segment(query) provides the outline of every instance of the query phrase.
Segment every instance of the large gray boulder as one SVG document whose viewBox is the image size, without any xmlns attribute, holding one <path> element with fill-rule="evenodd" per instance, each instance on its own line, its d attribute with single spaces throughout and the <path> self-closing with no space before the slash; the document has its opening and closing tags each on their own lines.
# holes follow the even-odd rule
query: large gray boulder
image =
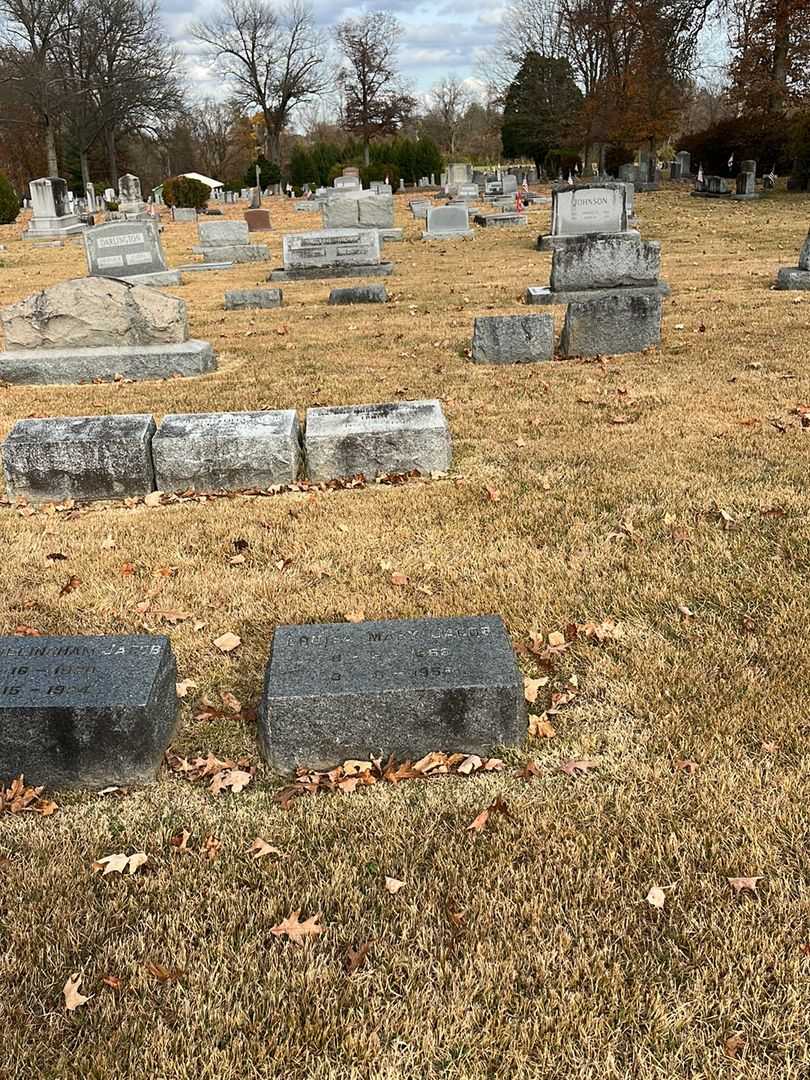
<svg viewBox="0 0 810 1080">
<path fill-rule="evenodd" d="M 85 277 L 62 282 L 32 295 L 0 311 L 7 350 L 49 349 L 182 343 L 188 339 L 188 322 L 185 301 L 162 294 L 153 288 L 97 277 Z"/>
</svg>

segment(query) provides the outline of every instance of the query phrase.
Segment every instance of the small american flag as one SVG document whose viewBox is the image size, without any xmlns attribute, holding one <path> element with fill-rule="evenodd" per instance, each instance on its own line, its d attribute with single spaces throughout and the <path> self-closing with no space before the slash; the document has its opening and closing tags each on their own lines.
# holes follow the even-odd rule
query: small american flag
<svg viewBox="0 0 810 1080">
<path fill-rule="evenodd" d="M 728 169 L 731 170 L 733 166 L 734 158 L 734 154 L 733 151 L 728 161 Z"/>
<path fill-rule="evenodd" d="M 569 184 L 573 184 L 574 182 L 572 173 L 569 170 L 568 178 L 568 182 Z"/>
<path fill-rule="evenodd" d="M 518 213 L 523 213 L 524 207 L 521 191 L 517 191 L 515 195 L 515 211 Z"/>
<path fill-rule="evenodd" d="M 529 188 L 528 183 L 526 176 L 525 175 L 523 179 L 522 188 L 523 192 L 527 193 L 529 192 Z"/>
<path fill-rule="evenodd" d="M 697 182 L 702 184 L 704 181 L 704 176 L 701 162 L 697 175 Z"/>
<path fill-rule="evenodd" d="M 775 171 L 775 166 L 773 166 L 769 174 L 767 174 L 767 179 L 769 179 L 773 185 L 775 184 L 778 177 Z"/>
</svg>

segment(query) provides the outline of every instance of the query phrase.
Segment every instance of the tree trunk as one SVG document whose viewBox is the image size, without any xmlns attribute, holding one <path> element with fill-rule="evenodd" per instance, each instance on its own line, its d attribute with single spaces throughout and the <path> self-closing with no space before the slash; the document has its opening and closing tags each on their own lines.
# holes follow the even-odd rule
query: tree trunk
<svg viewBox="0 0 810 1080">
<path fill-rule="evenodd" d="M 118 181 L 118 170 L 114 128 L 111 126 L 106 129 L 105 137 L 107 149 L 108 165 L 110 175 L 109 179 L 112 187 L 117 189 Z"/>
<path fill-rule="evenodd" d="M 367 137 L 364 141 L 364 166 L 368 167 L 370 163 L 370 145 Z"/>
<path fill-rule="evenodd" d="M 54 128 L 46 116 L 45 123 L 45 138 L 47 161 L 48 176 L 56 178 L 59 174 L 59 169 L 56 149 Z"/>
<path fill-rule="evenodd" d="M 777 3 L 774 20 L 774 48 L 772 64 L 772 88 L 768 101 L 768 109 L 770 113 L 782 112 L 785 105 L 787 76 L 787 60 L 790 30 L 788 14 L 786 10 L 786 3 Z"/>
<path fill-rule="evenodd" d="M 88 157 L 86 149 L 80 151 L 80 164 L 84 191 L 86 191 L 87 185 L 91 182 L 90 175 Z"/>
</svg>

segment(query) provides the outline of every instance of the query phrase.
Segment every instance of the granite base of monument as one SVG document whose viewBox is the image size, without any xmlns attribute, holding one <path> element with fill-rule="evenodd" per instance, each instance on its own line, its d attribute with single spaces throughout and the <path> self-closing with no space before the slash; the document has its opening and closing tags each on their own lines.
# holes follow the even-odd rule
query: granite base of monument
<svg viewBox="0 0 810 1080">
<path fill-rule="evenodd" d="M 132 284 L 136 284 L 157 287 L 171 286 L 172 287 L 179 286 L 183 284 L 181 273 L 179 269 L 175 269 L 143 274 L 129 275 L 115 279 Z"/>
<path fill-rule="evenodd" d="M 560 344 L 560 354 L 564 356 L 615 355 L 640 352 L 661 342 L 662 297 L 650 289 L 646 295 L 628 289 L 614 291 L 611 295 L 603 297 L 590 297 L 585 301 L 568 303 Z"/>
<path fill-rule="evenodd" d="M 224 299 L 224 310 L 241 310 L 272 309 L 281 307 L 283 303 L 283 294 L 282 289 L 254 288 L 225 291 Z"/>
<path fill-rule="evenodd" d="M 543 314 L 521 315 L 479 316 L 475 318 L 471 357 L 474 363 L 508 364 L 531 363 L 552 359 L 554 350 L 554 325 L 552 316 Z"/>
<path fill-rule="evenodd" d="M 137 381 L 199 375 L 216 369 L 216 360 L 211 344 L 194 338 L 184 342 L 147 345 L 105 346 L 78 348 L 63 347 L 46 349 L 26 349 L 0 352 L 0 381 L 16 384 L 63 384 L 128 379 Z"/>
<path fill-rule="evenodd" d="M 278 282 L 304 280 L 318 280 L 334 278 L 390 276 L 395 266 L 389 262 L 375 264 L 343 266 L 300 268 L 295 268 L 287 270 L 279 269 L 272 271 L 267 280 L 273 282 Z"/>
<path fill-rule="evenodd" d="M 133 414 L 85 417 L 29 418 L 17 421 L 3 444 L 2 452 L 7 494 L 26 498 L 30 501 L 59 501 L 70 500 L 91 501 L 143 496 L 154 490 L 154 471 L 150 444 L 156 427 L 151 414 Z"/>
<path fill-rule="evenodd" d="M 476 214 L 473 219 L 475 224 L 484 227 L 518 227 L 528 225 L 528 217 L 526 214 L 514 212 L 505 212 L 493 214 Z"/>
<path fill-rule="evenodd" d="M 161 635 L 30 637 L 0 637 L 0 779 L 24 775 L 29 784 L 56 787 L 96 788 L 152 782 L 175 729 L 177 706 L 175 661 L 168 638 Z"/>
<path fill-rule="evenodd" d="M 776 286 L 776 290 L 810 290 L 810 269 L 802 269 L 798 267 L 788 267 L 786 268 L 780 268 L 778 272 Z"/>
<path fill-rule="evenodd" d="M 538 250 L 545 251 L 563 250 L 576 245 L 581 241 L 583 234 L 595 239 L 610 239 L 614 238 L 640 240 L 640 234 L 638 230 L 624 230 L 619 232 L 609 233 L 598 233 L 563 235 L 553 235 L 549 234 L 538 237 L 537 246 Z"/>
<path fill-rule="evenodd" d="M 378 404 L 311 408 L 307 410 L 304 443 L 308 478 L 316 483 L 363 474 L 370 481 L 381 475 L 401 474 L 415 471 L 427 475 L 448 470 L 451 462 L 451 439 L 448 425 L 438 400 L 422 400 Z"/>
<path fill-rule="evenodd" d="M 328 768 L 346 760 L 392 755 L 398 760 L 417 759 L 430 751 L 458 751 L 488 755 L 497 745 L 522 743 L 526 729 L 526 708 L 522 678 L 503 621 L 497 616 L 466 617 L 278 627 L 275 632 L 259 715 L 259 742 L 266 759 L 281 770 L 302 766 Z"/>
<path fill-rule="evenodd" d="M 598 289 L 568 290 L 553 290 L 547 286 L 531 286 L 527 288 L 524 297 L 524 303 L 531 306 L 538 305 L 563 304 L 583 302 L 591 300 L 609 298 L 615 295 L 620 291 L 621 295 L 656 296 L 662 297 L 670 295 L 670 286 L 664 282 L 660 282 L 653 286 L 647 287 L 631 287 L 618 290 L 612 288 Z"/>
</svg>

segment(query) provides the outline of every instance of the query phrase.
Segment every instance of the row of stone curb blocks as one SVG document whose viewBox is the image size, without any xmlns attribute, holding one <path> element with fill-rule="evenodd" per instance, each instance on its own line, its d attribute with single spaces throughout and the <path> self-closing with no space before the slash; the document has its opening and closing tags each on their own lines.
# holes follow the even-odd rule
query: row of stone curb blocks
<svg viewBox="0 0 810 1080">
<path fill-rule="evenodd" d="M 99 500 L 144 496 L 153 491 L 261 490 L 296 482 L 303 464 L 307 479 L 317 483 L 364 474 L 369 481 L 381 475 L 446 472 L 451 464 L 451 439 L 447 421 L 437 399 L 367 405 L 309 408 L 303 433 L 295 409 L 273 411 L 167 415 L 158 428 L 151 414 L 18 420 L 2 447 L 7 495 L 24 497 L 30 501 Z"/>
<path fill-rule="evenodd" d="M 263 755 L 275 768 L 331 767 L 346 759 L 364 759 L 383 750 L 401 760 L 416 760 L 430 750 L 443 749 L 486 756 L 499 744 L 515 745 L 525 739 L 526 711 L 523 682 L 505 626 L 499 616 L 476 616 L 276 627 L 258 715 L 257 739 Z M 89 635 L 66 637 L 0 637 L 0 777 L 24 774 L 29 783 L 60 787 L 96 788 L 152 782 L 177 726 L 176 664 L 169 639 L 163 635 Z"/>
<path fill-rule="evenodd" d="M 278 308 L 283 306 L 283 290 L 279 288 L 264 288 L 260 287 L 227 291 L 224 296 L 224 310 L 257 310 Z M 331 289 L 328 301 L 329 305 L 345 305 L 375 303 L 388 303 L 388 296 L 384 284 L 367 284 L 342 288 Z"/>
</svg>

